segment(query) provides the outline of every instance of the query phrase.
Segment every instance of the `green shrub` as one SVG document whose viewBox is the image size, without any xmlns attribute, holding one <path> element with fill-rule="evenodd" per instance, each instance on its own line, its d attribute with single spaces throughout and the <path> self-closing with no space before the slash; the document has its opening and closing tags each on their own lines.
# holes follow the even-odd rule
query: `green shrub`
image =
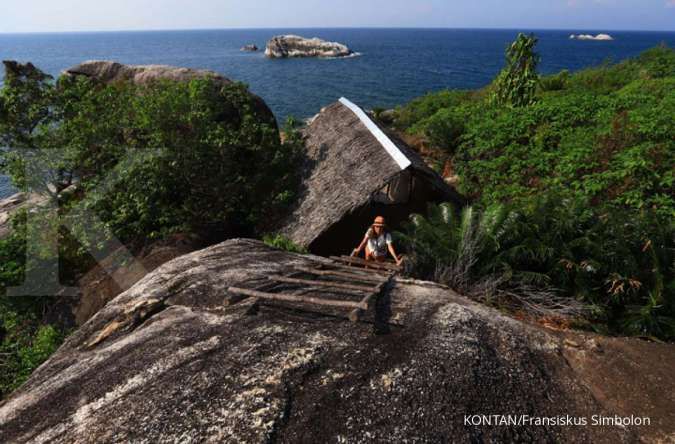
<svg viewBox="0 0 675 444">
<path fill-rule="evenodd" d="M 8 235 L 0 240 L 0 370 L 0 399 L 21 385 L 37 367 L 49 357 L 63 341 L 65 333 L 61 327 L 45 324 L 42 320 L 44 313 L 49 311 L 57 302 L 54 298 L 25 296 L 17 297 L 8 297 L 5 292 L 8 287 L 21 285 L 24 281 L 26 256 L 26 211 L 19 211 L 11 217 L 11 229 Z"/>
<path fill-rule="evenodd" d="M 23 282 L 26 250 L 26 215 L 25 211 L 19 211 L 13 215 L 10 220 L 10 231 L 8 235 L 0 240 L 0 293 L 6 287 L 18 285 Z"/>
<path fill-rule="evenodd" d="M 434 115 L 440 110 L 456 106 L 469 99 L 469 93 L 465 91 L 446 90 L 435 93 L 429 94 L 422 97 L 415 99 L 404 106 L 398 107 L 395 111 L 395 125 L 400 128 L 415 132 L 414 127 L 417 123 Z"/>
<path fill-rule="evenodd" d="M 0 365 L 3 369 L 0 373 L 0 398 L 4 397 L 25 382 L 33 371 L 39 366 L 58 348 L 65 338 L 65 334 L 51 325 L 40 324 L 33 314 L 22 314 L 12 310 L 4 303 L 0 301 L 0 328 L 2 335 L 0 342 Z"/>
<path fill-rule="evenodd" d="M 292 199 L 299 180 L 299 163 L 303 154 L 302 145 L 296 138 L 291 138 L 292 143 L 281 143 L 275 123 L 260 117 L 256 110 L 258 105 L 244 84 L 233 83 L 222 86 L 207 79 L 196 79 L 188 82 L 158 81 L 140 87 L 123 82 L 107 85 L 83 78 L 63 78 L 55 85 L 45 80 L 35 86 L 31 79 L 39 74 L 15 69 L 0 95 L 0 107 L 5 117 L 0 127 L 2 139 L 7 145 L 17 149 L 3 155 L 8 172 L 20 183 L 23 172 L 21 162 L 15 162 L 22 148 L 64 148 L 66 154 L 52 161 L 51 168 L 59 174 L 53 179 L 58 190 L 67 186 L 73 177 L 78 178 L 85 199 L 75 203 L 95 212 L 103 224 L 98 231 L 114 234 L 124 242 L 158 238 L 177 231 L 202 233 L 218 238 L 235 235 L 253 235 L 258 224 Z M 110 174 L 116 178 L 113 184 L 102 186 Z M 79 223 L 79 214 L 73 213 L 74 225 Z M 20 128 L 11 122 L 23 122 Z M 82 233 L 91 226 L 82 226 Z"/>
<path fill-rule="evenodd" d="M 561 95 L 543 95 L 536 104 L 525 108 L 476 111 L 467 121 L 466 130 L 454 161 L 455 168 L 461 179 L 461 191 L 487 203 L 495 201 L 514 201 L 527 198 L 547 190 L 554 190 L 567 195 L 588 198 L 595 202 L 608 202 L 633 209 L 652 208 L 664 216 L 674 214 L 672 165 L 675 159 L 675 142 L 671 137 L 675 130 L 671 116 L 675 115 L 675 97 L 667 92 L 671 79 L 638 80 L 639 86 L 627 86 L 612 94 L 600 96 L 574 91 Z"/>
<path fill-rule="evenodd" d="M 559 91 L 565 89 L 569 80 L 569 70 L 563 70 L 557 74 L 540 78 L 539 83 L 540 90 L 543 92 L 554 91 Z"/>
<path fill-rule="evenodd" d="M 518 77 L 518 69 L 536 64 L 516 62 L 528 52 L 523 44 L 517 52 L 513 47 L 506 68 L 493 84 L 477 93 L 464 93 L 444 107 L 440 96 L 427 95 L 402 108 L 409 124 L 401 129 L 426 137 L 432 145 L 454 152 L 453 164 L 461 192 L 473 200 L 472 218 L 474 224 L 488 214 L 501 204 L 507 213 L 499 243 L 480 242 L 469 256 L 461 246 L 463 218 L 444 218 L 434 209 L 428 218 L 417 217 L 404 236 L 413 258 L 415 275 L 444 281 L 469 294 L 494 294 L 513 283 L 533 301 L 541 300 L 544 289 L 570 301 L 581 301 L 590 307 L 586 317 L 598 331 L 674 339 L 675 297 L 674 263 L 675 175 L 672 166 L 675 162 L 675 51 L 663 45 L 647 51 L 635 59 L 542 78 L 533 97 L 534 69 L 529 69 L 529 76 Z M 466 239 L 481 239 L 474 228 Z M 487 95 L 494 100 L 476 100 Z M 485 286 L 486 280 L 497 285 Z"/>
<path fill-rule="evenodd" d="M 422 121 L 417 125 L 424 127 L 424 133 L 429 141 L 435 146 L 439 147 L 452 155 L 459 144 L 460 138 L 463 134 L 465 130 L 465 124 L 466 114 L 463 108 L 455 108 L 443 108 L 429 118 Z"/>
<path fill-rule="evenodd" d="M 440 281 L 468 295 L 487 301 L 503 292 L 526 301 L 525 307 L 540 304 L 539 313 L 583 313 L 595 328 L 613 333 L 646 335 L 675 340 L 675 245 L 673 220 L 663 221 L 650 212 L 628 212 L 607 207 L 589 207 L 586 201 L 566 199 L 552 193 L 521 205 L 493 205 L 483 210 L 467 207 L 458 216 L 448 204 L 430 208 L 428 216 L 415 215 L 400 237 L 410 252 L 413 274 L 418 277 Z M 578 310 L 577 301 L 587 304 L 592 310 Z"/>
<path fill-rule="evenodd" d="M 290 239 L 283 235 L 279 234 L 267 234 L 263 236 L 263 242 L 267 245 L 271 247 L 289 252 L 305 254 L 308 253 L 307 249 L 296 244 Z"/>
<path fill-rule="evenodd" d="M 481 210 L 466 206 L 457 214 L 450 204 L 429 207 L 428 216 L 413 215 L 409 224 L 405 226 L 407 233 L 396 233 L 409 252 L 408 271 L 417 277 L 435 280 L 449 286 L 465 295 L 483 302 L 513 309 L 522 310 L 534 315 L 576 317 L 584 313 L 584 308 L 575 300 L 558 295 L 550 284 L 550 279 L 541 263 L 547 261 L 552 253 L 550 248 L 531 237 L 517 236 L 521 231 L 528 228 L 520 214 L 497 204 Z"/>
</svg>

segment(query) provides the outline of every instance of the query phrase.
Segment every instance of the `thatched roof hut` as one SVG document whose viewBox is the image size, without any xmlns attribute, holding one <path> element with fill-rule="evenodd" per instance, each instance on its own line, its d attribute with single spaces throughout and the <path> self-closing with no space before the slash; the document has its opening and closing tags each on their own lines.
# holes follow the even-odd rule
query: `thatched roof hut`
<svg viewBox="0 0 675 444">
<path fill-rule="evenodd" d="M 437 174 L 428 167 L 416 152 L 399 139 L 388 133 L 369 117 L 363 110 L 343 97 L 337 102 L 325 108 L 313 119 L 304 132 L 308 158 L 303 189 L 299 205 L 283 225 L 282 233 L 298 244 L 320 254 L 348 252 L 356 245 L 376 214 L 384 215 L 391 225 L 397 225 L 412 212 L 425 211 L 428 202 L 451 201 L 460 202 L 462 197 Z"/>
</svg>

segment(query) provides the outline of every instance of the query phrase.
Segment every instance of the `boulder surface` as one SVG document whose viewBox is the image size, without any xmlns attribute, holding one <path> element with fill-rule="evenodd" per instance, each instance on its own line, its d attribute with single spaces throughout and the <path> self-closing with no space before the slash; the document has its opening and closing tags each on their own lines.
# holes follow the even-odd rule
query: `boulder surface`
<svg viewBox="0 0 675 444">
<path fill-rule="evenodd" d="M 184 82 L 196 79 L 209 79 L 220 85 L 232 84 L 231 80 L 214 71 L 164 65 L 127 65 L 112 61 L 91 60 L 64 70 L 63 74 L 69 76 L 83 76 L 95 79 L 104 83 L 110 83 L 122 81 L 128 81 L 140 86 L 159 80 L 170 80 Z M 265 102 L 258 96 L 251 94 L 257 116 L 267 122 L 273 122 L 276 127 L 276 120 L 272 112 Z"/>
<path fill-rule="evenodd" d="M 272 58 L 307 57 L 345 57 L 355 54 L 346 45 L 335 42 L 330 42 L 317 38 L 306 38 L 295 35 L 285 35 L 274 37 L 267 42 L 265 53 L 266 56 Z"/>
<path fill-rule="evenodd" d="M 492 309 L 474 303 L 437 284 L 399 279 L 378 302 L 373 316 L 355 325 L 345 319 L 345 312 L 319 310 L 287 303 L 243 301 L 229 307 L 223 304 L 229 286 L 253 288 L 267 282 L 268 275 L 326 262 L 323 258 L 271 249 L 258 241 L 235 239 L 168 261 L 113 300 L 68 338 L 59 350 L 37 369 L 25 384 L 0 405 L 0 442 L 577 442 L 629 442 L 675 438 L 675 404 L 672 377 L 674 346 L 550 331 L 509 318 Z M 628 416 L 632 414 L 651 417 L 650 427 L 474 425 L 465 421 L 466 415 L 528 415 L 538 417 L 613 415 Z"/>
</svg>

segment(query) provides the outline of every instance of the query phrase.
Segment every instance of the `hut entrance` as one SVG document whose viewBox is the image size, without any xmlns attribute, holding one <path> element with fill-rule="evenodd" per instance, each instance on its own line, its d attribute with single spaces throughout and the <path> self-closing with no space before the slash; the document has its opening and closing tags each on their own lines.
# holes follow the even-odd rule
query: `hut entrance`
<svg viewBox="0 0 675 444">
<path fill-rule="evenodd" d="M 334 224 L 320 236 L 308 247 L 312 253 L 323 256 L 349 255 L 360 242 L 376 216 L 384 216 L 387 221 L 389 231 L 402 230 L 402 224 L 414 213 L 426 214 L 429 202 L 437 203 L 443 201 L 442 195 L 431 186 L 428 182 L 417 177 L 407 169 L 397 176 L 384 187 L 373 194 L 367 204 L 348 214 Z"/>
</svg>

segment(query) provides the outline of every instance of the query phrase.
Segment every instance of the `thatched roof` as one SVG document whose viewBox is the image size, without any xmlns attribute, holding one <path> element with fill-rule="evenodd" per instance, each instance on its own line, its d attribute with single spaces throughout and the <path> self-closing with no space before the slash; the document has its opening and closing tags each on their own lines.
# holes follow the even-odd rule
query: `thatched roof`
<svg viewBox="0 0 675 444">
<path fill-rule="evenodd" d="M 460 197 L 439 175 L 428 167 L 416 152 L 399 139 L 387 133 L 357 106 L 344 98 L 322 110 L 311 122 L 305 130 L 305 142 L 309 159 L 303 193 L 298 206 L 283 226 L 282 232 L 296 243 L 307 247 L 324 232 L 348 214 L 368 203 L 372 195 L 381 189 L 404 170 L 412 170 L 416 177 L 423 179 L 448 200 L 460 201 Z"/>
</svg>

